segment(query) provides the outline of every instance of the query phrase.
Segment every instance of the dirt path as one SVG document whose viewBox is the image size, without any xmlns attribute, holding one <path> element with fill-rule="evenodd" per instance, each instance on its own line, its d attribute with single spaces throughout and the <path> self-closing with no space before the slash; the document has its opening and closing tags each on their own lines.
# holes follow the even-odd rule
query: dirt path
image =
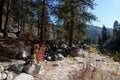
<svg viewBox="0 0 120 80">
<path fill-rule="evenodd" d="M 41 63 L 44 67 L 44 71 L 40 74 L 39 78 L 34 79 L 36 80 L 40 80 L 41 77 L 41 80 L 69 80 L 69 76 L 75 73 L 74 72 L 74 71 L 79 69 L 79 70 L 83 68 L 81 67 L 82 65 L 78 63 L 77 62 L 77 61 L 72 60 L 74 59 L 65 59 L 62 61 L 56 61 L 50 62 L 52 61 L 45 62 L 41 62 Z"/>
</svg>

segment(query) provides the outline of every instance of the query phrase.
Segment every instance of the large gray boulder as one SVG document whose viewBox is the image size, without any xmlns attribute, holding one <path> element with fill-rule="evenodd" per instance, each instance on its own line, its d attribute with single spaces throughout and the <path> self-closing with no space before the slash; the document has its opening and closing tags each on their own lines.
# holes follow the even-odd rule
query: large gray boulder
<svg viewBox="0 0 120 80">
<path fill-rule="evenodd" d="M 24 72 L 26 73 L 31 74 L 35 71 L 36 67 L 35 64 L 31 63 L 27 65 L 24 67 Z"/>
<path fill-rule="evenodd" d="M 30 74 L 36 73 L 34 74 L 41 74 L 42 69 L 43 71 L 43 66 L 42 65 L 38 63 L 38 64 L 31 63 L 29 64 L 26 66 L 25 65 L 24 72 Z"/>
<path fill-rule="evenodd" d="M 34 80 L 34 77 L 31 75 L 25 73 L 21 73 L 21 74 L 17 76 L 14 80 Z"/>
<path fill-rule="evenodd" d="M 18 72 L 22 72 L 23 71 L 24 65 L 22 64 L 10 64 L 8 68 L 8 70 Z"/>
<path fill-rule="evenodd" d="M 41 74 L 43 70 L 43 66 L 39 63 L 34 65 L 36 66 L 34 67 L 36 67 L 34 71 L 34 73 L 39 74 Z"/>
</svg>

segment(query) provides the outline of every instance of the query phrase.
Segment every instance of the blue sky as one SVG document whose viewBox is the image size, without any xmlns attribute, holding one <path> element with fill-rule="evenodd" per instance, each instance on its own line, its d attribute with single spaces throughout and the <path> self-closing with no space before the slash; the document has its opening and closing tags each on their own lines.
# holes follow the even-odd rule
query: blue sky
<svg viewBox="0 0 120 80">
<path fill-rule="evenodd" d="M 96 5 L 97 4 L 94 8 L 96 9 L 92 10 L 92 13 L 98 17 L 99 23 L 97 20 L 95 23 L 95 21 L 92 23 L 93 25 L 102 27 L 104 25 L 108 28 L 113 28 L 113 24 L 115 20 L 118 20 L 120 23 L 120 0 L 95 0 Z"/>
</svg>

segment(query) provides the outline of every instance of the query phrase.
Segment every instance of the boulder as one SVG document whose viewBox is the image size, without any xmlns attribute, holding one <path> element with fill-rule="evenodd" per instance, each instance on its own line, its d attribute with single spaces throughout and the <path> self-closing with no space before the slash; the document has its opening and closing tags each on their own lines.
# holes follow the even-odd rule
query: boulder
<svg viewBox="0 0 120 80">
<path fill-rule="evenodd" d="M 57 56 L 57 60 L 63 60 L 64 58 L 64 56 L 63 55 L 59 53 Z"/>
<path fill-rule="evenodd" d="M 0 73 L 4 71 L 4 68 L 1 64 L 0 67 Z"/>
<path fill-rule="evenodd" d="M 22 64 L 10 64 L 8 68 L 8 70 L 18 72 L 22 72 L 23 71 L 24 65 Z"/>
<path fill-rule="evenodd" d="M 17 39 L 17 38 L 16 34 L 12 33 L 7 33 L 8 37 L 13 39 Z"/>
<path fill-rule="evenodd" d="M 26 67 L 25 65 L 24 72 L 30 74 L 36 73 L 34 74 L 41 74 L 42 69 L 43 71 L 43 66 L 39 63 L 37 64 L 32 63 L 28 64 Z"/>
<path fill-rule="evenodd" d="M 6 79 L 7 78 L 7 74 L 3 72 L 1 73 L 0 71 L 0 80 Z"/>
<path fill-rule="evenodd" d="M 13 72 L 5 71 L 6 74 L 7 72 L 7 76 L 6 80 L 13 80 L 14 77 Z"/>
<path fill-rule="evenodd" d="M 48 50 L 47 54 L 45 55 L 45 59 L 50 60 L 48 61 L 53 61 L 57 60 L 57 52 L 52 50 Z"/>
<path fill-rule="evenodd" d="M 57 54 L 63 54 L 61 55 L 66 56 L 67 54 L 66 50 L 62 49 L 57 49 Z"/>
<path fill-rule="evenodd" d="M 39 63 L 37 64 L 35 64 L 36 69 L 35 67 L 34 73 L 38 74 L 42 74 L 41 73 L 43 70 L 43 66 Z"/>
<path fill-rule="evenodd" d="M 63 43 L 64 44 L 61 44 L 59 48 L 66 50 L 68 50 L 69 46 L 67 44 Z"/>
<path fill-rule="evenodd" d="M 36 67 L 35 64 L 31 63 L 29 64 L 28 65 L 24 67 L 24 72 L 30 74 L 31 74 L 35 71 Z"/>
<path fill-rule="evenodd" d="M 19 51 L 17 55 L 17 58 L 22 59 L 24 59 L 31 56 L 31 53 L 29 51 L 21 50 L 23 51 Z"/>
<path fill-rule="evenodd" d="M 17 76 L 14 80 L 34 80 L 34 77 L 31 75 L 25 73 L 21 73 L 21 74 Z"/>
</svg>

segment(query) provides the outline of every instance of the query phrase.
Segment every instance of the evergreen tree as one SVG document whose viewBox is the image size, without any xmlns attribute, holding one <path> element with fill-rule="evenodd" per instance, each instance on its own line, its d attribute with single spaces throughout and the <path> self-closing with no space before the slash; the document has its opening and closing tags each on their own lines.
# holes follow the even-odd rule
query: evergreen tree
<svg viewBox="0 0 120 80">
<path fill-rule="evenodd" d="M 74 35 L 73 31 L 75 28 L 76 26 L 77 28 L 78 30 L 78 27 L 81 27 L 81 23 L 82 24 L 87 24 L 85 23 L 92 21 L 90 20 L 94 20 L 96 19 L 94 15 L 87 11 L 89 7 L 90 8 L 93 9 L 94 4 L 94 0 L 88 0 L 90 1 L 82 0 L 68 0 L 62 1 L 64 0 L 60 0 L 58 1 L 62 4 L 59 4 L 58 13 L 57 15 L 60 22 L 64 23 L 64 21 L 66 25 L 65 25 L 68 36 L 68 41 L 70 46 L 72 46 L 73 40 L 73 36 L 74 38 L 73 33 Z M 79 32 L 81 32 L 80 36 L 81 35 L 84 35 L 82 34 L 86 32 L 82 29 L 84 29 L 83 27 L 81 28 L 79 28 Z"/>
<path fill-rule="evenodd" d="M 119 22 L 116 20 L 113 25 L 113 35 L 114 39 L 116 37 L 117 29 L 118 25 L 119 27 Z"/>
<path fill-rule="evenodd" d="M 120 38 L 120 25 L 118 21 L 117 20 L 114 22 L 113 29 L 113 37 L 116 38 Z"/>
<path fill-rule="evenodd" d="M 120 51 L 120 44 L 119 46 L 120 42 L 120 23 L 116 20 L 113 25 L 113 35 L 109 44 L 107 45 L 110 45 L 111 48 L 116 50 L 119 51 Z"/>
<path fill-rule="evenodd" d="M 102 45 L 103 42 L 102 41 L 101 35 L 99 35 L 98 40 L 98 44 Z"/>
<path fill-rule="evenodd" d="M 102 32 L 102 43 L 104 44 L 110 37 L 110 36 L 109 32 L 108 32 L 106 27 L 103 25 Z"/>
</svg>

